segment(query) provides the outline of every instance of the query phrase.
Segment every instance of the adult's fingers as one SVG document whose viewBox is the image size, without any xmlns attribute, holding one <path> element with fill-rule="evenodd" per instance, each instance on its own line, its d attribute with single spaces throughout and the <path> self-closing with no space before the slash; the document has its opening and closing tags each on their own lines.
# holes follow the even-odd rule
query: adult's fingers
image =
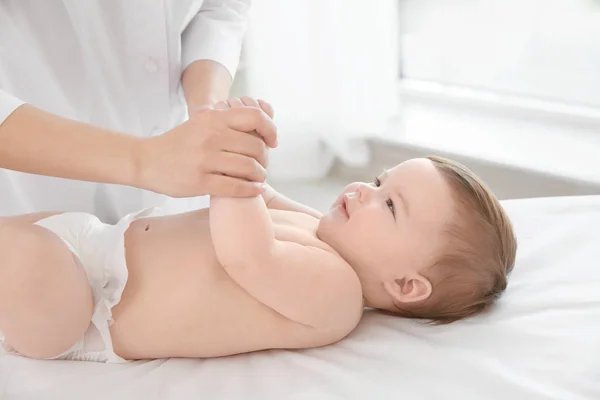
<svg viewBox="0 0 600 400">
<path fill-rule="evenodd" d="M 208 167 L 210 173 L 217 173 L 226 175 L 231 177 L 243 179 L 255 182 L 264 182 L 267 175 L 266 169 L 259 164 L 254 158 L 235 153 L 221 152 L 210 159 L 211 162 Z"/>
<path fill-rule="evenodd" d="M 260 108 L 272 119 L 274 118 L 274 110 L 271 104 L 263 100 L 260 100 L 260 99 L 256 102 L 258 103 Z"/>
<path fill-rule="evenodd" d="M 260 105 L 257 100 L 251 97 L 246 96 L 242 96 L 239 100 L 246 106 L 258 108 L 261 108 Z"/>
<path fill-rule="evenodd" d="M 262 184 L 254 182 L 245 181 L 245 180 L 217 174 L 210 174 L 206 176 L 206 184 L 212 196 L 225 197 L 254 197 L 260 195 L 263 190 L 262 188 Z"/>
<path fill-rule="evenodd" d="M 219 101 L 213 105 L 213 108 L 219 110 L 224 110 L 229 109 L 231 108 L 228 103 L 227 101 Z"/>
<path fill-rule="evenodd" d="M 262 109 L 272 120 L 274 116 L 274 111 L 272 106 L 267 102 L 262 100 L 258 100 L 250 97 L 244 96 L 240 98 L 241 102 L 246 106 L 248 106 Z"/>
<path fill-rule="evenodd" d="M 273 148 L 277 146 L 277 130 L 275 125 L 270 117 L 265 112 L 260 109 L 252 107 L 245 107 L 241 108 L 235 108 L 223 111 L 226 116 L 226 120 L 225 121 L 230 128 L 242 132 L 249 132 L 256 131 L 263 139 L 268 146 Z"/>
<path fill-rule="evenodd" d="M 252 133 L 244 133 L 230 129 L 223 134 L 223 140 L 221 144 L 222 150 L 227 152 L 236 153 L 251 157 L 257 160 L 264 168 L 268 168 L 268 150 L 261 136 L 259 136 Z"/>
<path fill-rule="evenodd" d="M 213 105 L 213 108 L 223 110 L 223 109 L 238 108 L 246 106 L 249 107 L 253 107 L 261 109 L 272 119 L 274 118 L 274 110 L 271 104 L 263 100 L 258 99 L 258 100 L 248 96 L 243 96 L 239 98 L 232 98 L 227 100 L 221 101 Z"/>
<path fill-rule="evenodd" d="M 243 107 L 245 106 L 241 99 L 237 98 L 234 97 L 227 100 L 227 102 L 231 109 L 232 108 L 238 108 Z"/>
</svg>

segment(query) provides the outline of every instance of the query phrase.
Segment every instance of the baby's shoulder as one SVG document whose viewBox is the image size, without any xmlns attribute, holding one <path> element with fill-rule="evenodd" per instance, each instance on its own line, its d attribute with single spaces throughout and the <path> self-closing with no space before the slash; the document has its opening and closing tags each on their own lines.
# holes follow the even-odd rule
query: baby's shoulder
<svg viewBox="0 0 600 400">
<path fill-rule="evenodd" d="M 295 250 L 290 250 L 290 257 L 294 252 L 296 256 L 301 254 L 306 257 L 319 264 L 326 264 L 332 266 L 334 266 L 339 269 L 353 272 L 353 270 L 343 257 L 342 257 L 328 244 L 320 240 L 316 236 L 312 236 L 311 240 L 303 241 L 294 241 L 294 246 L 291 247 Z"/>
<path fill-rule="evenodd" d="M 279 261 L 286 260 L 286 264 L 292 263 L 306 266 L 309 269 L 327 269 L 336 274 L 343 274 L 358 281 L 358 277 L 353 269 L 344 258 L 339 255 L 332 247 L 313 236 L 312 240 L 298 241 L 299 240 L 283 241 L 279 241 L 279 249 L 277 252 L 279 255 Z"/>
<path fill-rule="evenodd" d="M 358 297 L 362 300 L 362 287 L 359 279 L 356 273 L 349 263 L 330 247 L 326 243 L 321 242 L 315 245 L 309 245 L 295 244 L 296 251 L 290 251 L 285 257 L 304 268 L 321 270 L 324 281 L 328 279 L 332 286 L 343 286 L 345 295 L 353 297 Z"/>
</svg>

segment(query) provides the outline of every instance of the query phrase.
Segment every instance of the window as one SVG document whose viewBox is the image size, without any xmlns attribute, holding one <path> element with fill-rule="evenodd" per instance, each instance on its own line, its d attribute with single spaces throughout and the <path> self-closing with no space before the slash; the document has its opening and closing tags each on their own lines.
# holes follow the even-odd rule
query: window
<svg viewBox="0 0 600 400">
<path fill-rule="evenodd" d="M 508 95 L 600 109 L 600 0 L 400 0 L 401 18 L 401 77 L 408 81 L 421 81 Z"/>
</svg>

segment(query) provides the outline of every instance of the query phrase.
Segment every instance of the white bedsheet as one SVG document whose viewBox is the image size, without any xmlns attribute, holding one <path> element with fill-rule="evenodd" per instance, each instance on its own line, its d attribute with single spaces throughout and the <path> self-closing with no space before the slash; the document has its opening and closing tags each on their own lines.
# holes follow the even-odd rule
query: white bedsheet
<svg viewBox="0 0 600 400">
<path fill-rule="evenodd" d="M 442 327 L 425 326 L 415 321 L 401 319 L 369 312 L 356 330 L 345 340 L 330 347 L 301 351 L 270 351 L 219 359 L 201 360 L 168 359 L 119 365 L 58 361 L 37 361 L 11 356 L 0 356 L 0 399 L 7 399 L 277 399 L 419 399 L 504 400 L 515 399 L 600 400 L 600 233 L 600 196 L 518 200 L 505 203 L 515 225 L 519 241 L 517 264 L 509 283 L 509 288 L 494 311 L 487 315 Z"/>
</svg>

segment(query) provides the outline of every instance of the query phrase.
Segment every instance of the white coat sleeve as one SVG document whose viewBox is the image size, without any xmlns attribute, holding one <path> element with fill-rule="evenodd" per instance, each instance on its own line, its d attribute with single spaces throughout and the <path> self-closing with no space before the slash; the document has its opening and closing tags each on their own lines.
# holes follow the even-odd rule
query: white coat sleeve
<svg viewBox="0 0 600 400">
<path fill-rule="evenodd" d="M 25 102 L 4 91 L 0 89 L 0 126 L 4 122 L 7 117 L 16 109 Z"/>
<path fill-rule="evenodd" d="M 251 0 L 205 0 L 199 12 L 194 17 L 183 32 L 182 37 L 182 71 L 193 62 L 199 60 L 212 60 L 221 64 L 228 70 L 233 79 L 238 66 L 244 35 L 246 30 L 247 20 Z"/>
</svg>

